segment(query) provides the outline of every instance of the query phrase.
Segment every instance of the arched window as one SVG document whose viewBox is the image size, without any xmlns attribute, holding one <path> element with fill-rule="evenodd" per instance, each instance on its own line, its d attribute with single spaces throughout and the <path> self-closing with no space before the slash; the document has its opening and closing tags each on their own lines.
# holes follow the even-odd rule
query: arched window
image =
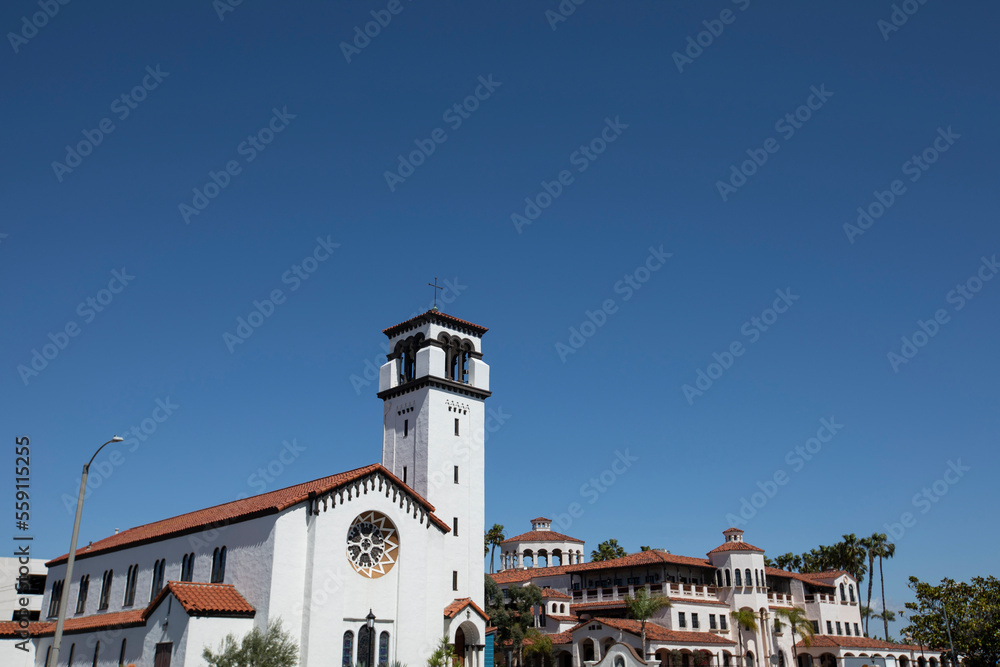
<svg viewBox="0 0 1000 667">
<path fill-rule="evenodd" d="M 842 582 L 839 586 L 841 599 L 843 601 L 847 601 L 847 597 L 845 591 L 845 587 L 843 583 Z"/>
<path fill-rule="evenodd" d="M 730 667 L 730 655 L 728 652 L 724 652 L 723 655 L 723 667 Z"/>
<path fill-rule="evenodd" d="M 386 631 L 382 631 L 379 638 L 378 657 L 378 664 L 381 666 L 387 665 L 389 660 L 389 633 Z"/>
<path fill-rule="evenodd" d="M 166 559 L 161 559 L 154 562 L 152 577 L 150 596 L 150 600 L 153 600 L 163 587 L 163 580 L 164 576 Z"/>
<path fill-rule="evenodd" d="M 227 549 L 224 545 L 223 547 L 214 549 L 213 558 L 211 579 L 211 583 L 220 583 L 224 581 L 226 556 Z"/>
<path fill-rule="evenodd" d="M 68 667 L 73 667 L 73 663 L 75 651 L 75 643 L 73 643 L 70 648 L 68 660 Z"/>
<path fill-rule="evenodd" d="M 717 570 L 717 585 L 722 588 L 723 584 L 722 572 L 721 570 Z"/>
<path fill-rule="evenodd" d="M 754 577 L 755 585 L 759 587 L 760 585 L 759 574 L 759 570 L 755 569 L 754 572 Z"/>
<path fill-rule="evenodd" d="M 745 585 L 748 587 L 752 586 L 752 577 L 751 572 L 749 568 L 745 568 Z"/>
<path fill-rule="evenodd" d="M 195 558 L 194 552 L 183 556 L 182 561 L 180 580 L 184 582 L 189 582 L 193 581 L 194 558 Z"/>
<path fill-rule="evenodd" d="M 560 612 L 561 613 L 565 613 L 565 604 L 561 604 L 560 607 L 561 607 Z"/>
<path fill-rule="evenodd" d="M 102 586 L 98 609 L 100 610 L 108 609 L 109 605 L 111 586 L 113 579 L 113 570 L 108 570 L 104 572 L 102 580 Z"/>
<path fill-rule="evenodd" d="M 97 667 L 100 649 L 100 641 L 97 641 L 95 645 L 92 667 Z"/>
<path fill-rule="evenodd" d="M 853 584 L 848 586 L 850 600 L 852 603 L 855 602 L 855 596 Z"/>
<path fill-rule="evenodd" d="M 138 570 L 138 565 L 134 564 L 128 568 L 126 582 L 125 593 L 123 602 L 123 606 L 132 606 L 134 602 Z"/>
<path fill-rule="evenodd" d="M 354 635 L 352 631 L 349 630 L 344 633 L 343 638 L 342 667 L 350 667 L 353 663 L 353 651 Z"/>
<path fill-rule="evenodd" d="M 127 640 L 123 638 L 121 645 L 120 653 L 118 663 L 118 667 L 124 667 L 125 665 L 126 641 Z"/>
<path fill-rule="evenodd" d="M 79 614 L 84 612 L 86 607 L 86 602 L 89 590 L 89 575 L 83 575 L 81 578 L 76 609 L 76 613 Z"/>
<path fill-rule="evenodd" d="M 731 579 L 730 570 L 728 569 L 726 570 L 725 571 L 725 586 L 727 587 L 731 587 L 732 583 L 731 584 Z"/>
<path fill-rule="evenodd" d="M 742 585 L 741 573 L 739 569 L 735 569 L 735 586 L 737 587 L 741 587 Z"/>
<path fill-rule="evenodd" d="M 746 667 L 754 667 L 754 658 L 753 653 L 748 651 L 746 657 Z"/>
</svg>

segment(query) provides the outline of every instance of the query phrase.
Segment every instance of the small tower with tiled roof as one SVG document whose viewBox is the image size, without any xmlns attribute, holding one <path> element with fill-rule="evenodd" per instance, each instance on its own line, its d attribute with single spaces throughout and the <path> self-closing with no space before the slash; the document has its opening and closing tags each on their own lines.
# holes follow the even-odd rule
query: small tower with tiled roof
<svg viewBox="0 0 1000 667">
<path fill-rule="evenodd" d="M 542 516 L 531 520 L 532 531 L 505 539 L 501 546 L 501 570 L 558 565 L 572 565 L 584 562 L 584 541 L 551 530 L 551 519 Z"/>
<path fill-rule="evenodd" d="M 744 541 L 744 531 L 738 528 L 731 527 L 723 532 L 725 540 L 721 545 L 711 550 L 707 555 L 710 563 L 716 568 L 716 582 L 722 599 L 735 605 L 735 609 L 749 608 L 762 615 L 761 621 L 765 620 L 768 615 L 767 583 L 764 560 L 764 550 Z"/>
</svg>

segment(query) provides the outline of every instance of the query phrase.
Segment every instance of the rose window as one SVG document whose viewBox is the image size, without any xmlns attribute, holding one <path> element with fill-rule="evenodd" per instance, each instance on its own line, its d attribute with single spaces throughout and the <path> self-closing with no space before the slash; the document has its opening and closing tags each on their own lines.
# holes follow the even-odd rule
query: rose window
<svg viewBox="0 0 1000 667">
<path fill-rule="evenodd" d="M 347 556 L 355 570 L 364 577 L 377 578 L 387 573 L 396 562 L 399 546 L 397 530 L 386 515 L 374 511 L 361 513 L 354 521 L 348 531 L 347 538 Z"/>
</svg>

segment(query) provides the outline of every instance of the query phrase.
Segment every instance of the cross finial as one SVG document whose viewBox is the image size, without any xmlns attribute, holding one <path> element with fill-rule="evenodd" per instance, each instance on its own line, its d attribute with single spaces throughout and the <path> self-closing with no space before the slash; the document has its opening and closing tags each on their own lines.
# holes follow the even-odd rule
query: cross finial
<svg viewBox="0 0 1000 667">
<path fill-rule="evenodd" d="M 443 290 L 443 286 L 437 286 L 437 277 L 434 278 L 434 283 L 427 283 L 434 288 L 434 305 L 432 309 L 437 310 L 436 300 L 437 296 L 437 290 Z"/>
</svg>

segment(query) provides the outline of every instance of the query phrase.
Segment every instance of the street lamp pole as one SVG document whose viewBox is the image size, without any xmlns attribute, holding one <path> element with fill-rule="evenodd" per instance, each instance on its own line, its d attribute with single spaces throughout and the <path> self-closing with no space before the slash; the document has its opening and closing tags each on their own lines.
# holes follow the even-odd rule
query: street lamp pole
<svg viewBox="0 0 1000 667">
<path fill-rule="evenodd" d="M 374 667 L 375 640 L 374 623 L 376 618 L 371 609 L 366 618 L 367 627 L 369 632 L 368 655 L 368 667 Z"/>
<path fill-rule="evenodd" d="M 105 446 L 113 442 L 120 442 L 124 439 L 115 435 L 113 438 L 99 447 L 90 460 L 83 468 L 81 483 L 67 564 L 66 572 L 61 593 L 56 626 L 51 657 L 48 667 L 54 667 L 58 664 L 58 660 L 66 616 L 70 586 L 72 579 L 72 572 L 75 559 L 76 547 L 82 515 L 82 511 L 87 480 L 90 466 L 97 455 Z"/>
</svg>

